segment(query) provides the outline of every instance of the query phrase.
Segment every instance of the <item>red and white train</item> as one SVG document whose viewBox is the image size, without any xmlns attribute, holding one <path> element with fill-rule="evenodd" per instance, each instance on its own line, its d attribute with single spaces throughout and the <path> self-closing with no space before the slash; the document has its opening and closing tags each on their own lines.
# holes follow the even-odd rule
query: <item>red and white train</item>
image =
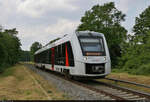
<svg viewBox="0 0 150 102">
<path fill-rule="evenodd" d="M 67 35 L 56 41 L 50 44 L 49 44 L 35 52 L 34 57 L 35 66 L 51 70 L 66 74 L 66 75 L 76 77 L 83 77 L 99 78 L 101 77 L 102 78 L 109 74 L 111 71 L 111 64 L 109 52 L 107 44 L 105 38 L 103 34 L 91 31 L 78 31 L 71 35 Z"/>
</svg>

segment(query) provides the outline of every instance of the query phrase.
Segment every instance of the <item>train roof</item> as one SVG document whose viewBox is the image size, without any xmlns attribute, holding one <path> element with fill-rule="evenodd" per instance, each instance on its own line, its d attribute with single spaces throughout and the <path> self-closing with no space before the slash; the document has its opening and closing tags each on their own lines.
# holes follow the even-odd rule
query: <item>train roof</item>
<svg viewBox="0 0 150 102">
<path fill-rule="evenodd" d="M 43 47 L 35 52 L 35 54 L 41 53 L 42 52 L 48 49 L 63 43 L 69 41 L 71 39 L 72 35 L 73 34 L 66 34 L 61 38 L 60 38 L 54 42 L 53 43 L 45 44 L 47 45 Z M 92 31 L 77 31 L 74 33 L 78 36 L 101 36 L 99 37 L 105 36 L 101 33 L 100 33 Z"/>
<path fill-rule="evenodd" d="M 70 37 L 71 39 L 72 34 L 65 34 L 65 35 L 52 43 L 46 44 L 47 45 L 43 47 L 35 52 L 35 54 L 37 54 L 46 50 L 53 47 L 65 42 L 69 41 Z"/>
<path fill-rule="evenodd" d="M 98 37 L 104 36 L 102 33 L 91 31 L 78 31 L 76 32 L 77 36 L 100 36 Z"/>
</svg>

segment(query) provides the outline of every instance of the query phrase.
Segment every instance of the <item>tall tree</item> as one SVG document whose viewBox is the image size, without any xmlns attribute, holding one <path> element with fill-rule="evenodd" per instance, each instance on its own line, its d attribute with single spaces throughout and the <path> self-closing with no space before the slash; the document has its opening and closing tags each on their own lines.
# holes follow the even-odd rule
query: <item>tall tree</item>
<svg viewBox="0 0 150 102">
<path fill-rule="evenodd" d="M 119 61 L 119 66 L 117 66 L 128 72 L 134 74 L 143 74 L 145 75 L 150 73 L 150 62 L 149 64 L 150 58 L 150 52 L 149 54 L 150 50 L 150 31 L 148 31 L 147 36 L 148 37 L 144 39 L 147 41 L 143 44 L 136 44 L 134 41 L 130 41 L 128 44 L 127 49 L 126 47 L 126 52 L 123 53 L 121 59 Z"/>
<path fill-rule="evenodd" d="M 139 41 L 139 42 L 144 43 L 145 43 L 146 38 L 149 30 L 150 30 L 150 6 L 144 10 L 139 16 L 140 17 L 136 17 L 135 24 L 133 28 L 133 31 L 137 37 L 136 36 L 136 40 L 138 37 Z"/>
<path fill-rule="evenodd" d="M 19 60 L 20 53 L 21 47 L 20 49 L 21 44 L 20 41 L 17 36 L 18 32 L 15 28 L 13 29 L 3 29 L 1 26 L 0 35 L 0 70 L 1 72 L 3 67 L 4 69 L 4 67 L 16 64 Z"/>
<path fill-rule="evenodd" d="M 31 45 L 30 50 L 31 58 L 32 62 L 34 58 L 34 54 L 38 49 L 42 48 L 42 44 L 38 43 L 40 42 L 35 42 Z"/>
<path fill-rule="evenodd" d="M 122 25 L 121 27 L 121 22 L 124 21 L 125 21 L 125 14 L 124 14 L 116 8 L 114 3 L 112 2 L 108 3 L 107 3 L 101 6 L 102 5 L 97 5 L 93 6 L 91 10 L 86 11 L 84 16 L 81 18 L 81 22 L 82 22 L 79 26 L 77 30 L 80 31 L 87 30 L 99 32 L 104 34 L 106 38 L 109 48 L 112 61 L 112 65 L 116 65 L 117 63 L 117 57 L 120 57 L 121 55 L 121 45 L 126 39 L 126 35 L 127 31 Z"/>
<path fill-rule="evenodd" d="M 30 51 L 26 51 L 22 50 L 21 52 L 20 61 L 25 61 L 29 62 L 30 60 Z"/>
<path fill-rule="evenodd" d="M 129 72 L 129 73 L 138 74 L 149 74 L 150 72 L 150 62 L 149 64 L 150 58 L 150 26 L 150 6 L 144 10 L 139 16 L 140 17 L 136 17 L 135 24 L 133 27 L 133 32 L 136 33 L 132 36 L 127 36 L 129 37 L 129 41 L 130 42 L 126 43 L 125 51 L 123 53 L 119 64 L 122 69 Z"/>
</svg>

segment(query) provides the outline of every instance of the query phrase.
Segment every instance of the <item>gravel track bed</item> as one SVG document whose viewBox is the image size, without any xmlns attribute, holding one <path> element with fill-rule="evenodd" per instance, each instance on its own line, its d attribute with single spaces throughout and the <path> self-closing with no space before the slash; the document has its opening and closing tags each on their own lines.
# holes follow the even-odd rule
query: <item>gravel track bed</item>
<svg viewBox="0 0 150 102">
<path fill-rule="evenodd" d="M 63 92 L 73 99 L 74 101 L 74 99 L 77 100 L 111 100 L 111 98 L 107 96 L 103 95 L 99 93 L 97 93 L 93 91 L 83 87 L 70 82 L 64 79 L 59 77 L 47 72 L 41 70 L 36 68 L 33 65 L 27 64 L 24 65 L 33 71 L 40 75 L 46 80 L 54 84 L 57 89 Z"/>
</svg>

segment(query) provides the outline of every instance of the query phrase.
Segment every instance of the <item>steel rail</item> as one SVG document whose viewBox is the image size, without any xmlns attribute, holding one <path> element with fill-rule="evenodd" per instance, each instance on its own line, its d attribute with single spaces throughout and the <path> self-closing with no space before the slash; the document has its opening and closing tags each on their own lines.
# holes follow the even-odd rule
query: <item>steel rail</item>
<svg viewBox="0 0 150 102">
<path fill-rule="evenodd" d="M 119 82 L 131 84 L 142 87 L 149 88 L 150 88 L 150 86 L 149 86 L 142 84 L 134 82 L 122 80 L 117 79 L 113 78 L 105 78 L 105 79 L 113 81 L 117 82 L 115 83 Z"/>
<path fill-rule="evenodd" d="M 142 97 L 144 97 L 148 99 L 150 99 L 150 94 L 148 93 L 143 92 L 132 89 L 124 87 L 123 87 L 116 85 L 110 84 L 103 82 L 99 81 L 95 81 L 101 84 L 103 84 L 107 86 L 121 90 L 131 93 L 138 95 Z"/>
</svg>

